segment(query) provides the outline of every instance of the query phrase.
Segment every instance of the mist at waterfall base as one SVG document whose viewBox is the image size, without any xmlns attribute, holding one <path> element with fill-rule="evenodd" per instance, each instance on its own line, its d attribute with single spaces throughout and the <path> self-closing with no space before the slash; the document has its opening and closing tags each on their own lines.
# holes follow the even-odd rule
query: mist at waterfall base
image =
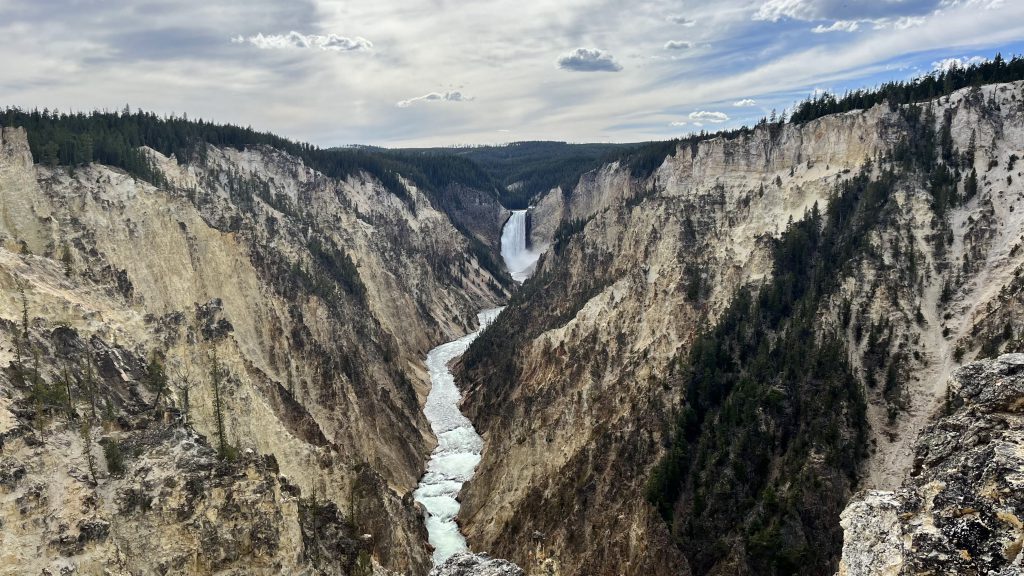
<svg viewBox="0 0 1024 576">
<path fill-rule="evenodd" d="M 517 210 L 512 212 L 502 231 L 501 242 L 501 254 L 511 275 L 516 282 L 523 283 L 534 271 L 541 253 L 527 249 L 527 210 Z"/>
<path fill-rule="evenodd" d="M 455 519 L 460 507 L 457 497 L 462 485 L 471 478 L 481 459 L 483 441 L 469 420 L 459 410 L 461 394 L 448 367 L 450 362 L 463 354 L 484 328 L 498 316 L 502 308 L 483 310 L 478 315 L 479 329 L 456 340 L 439 346 L 429 352 L 426 362 L 431 382 L 431 388 L 424 407 L 424 413 L 438 442 L 427 465 L 427 470 L 414 494 L 415 500 L 423 505 L 427 512 L 425 523 L 430 544 L 434 547 L 433 562 L 438 566 L 455 553 L 468 550 L 465 538 L 461 533 Z"/>
</svg>

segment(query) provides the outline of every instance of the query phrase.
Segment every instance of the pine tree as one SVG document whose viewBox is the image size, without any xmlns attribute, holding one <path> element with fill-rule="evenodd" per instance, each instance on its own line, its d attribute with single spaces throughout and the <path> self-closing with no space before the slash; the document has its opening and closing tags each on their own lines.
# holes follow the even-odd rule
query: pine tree
<svg viewBox="0 0 1024 576">
<path fill-rule="evenodd" d="M 977 174 L 976 169 L 972 168 L 964 184 L 964 196 L 963 200 L 966 202 L 973 198 L 977 193 L 978 187 Z"/>
<path fill-rule="evenodd" d="M 146 381 L 149 387 L 157 393 L 153 402 L 152 409 L 156 408 L 162 396 L 166 389 L 168 380 L 165 369 L 155 350 L 147 367 Z"/>
<path fill-rule="evenodd" d="M 92 423 L 90 418 L 84 418 L 80 428 L 80 432 L 84 446 L 84 452 L 91 483 L 95 486 L 97 477 L 94 457 L 92 451 Z"/>
<path fill-rule="evenodd" d="M 87 351 L 83 369 L 82 388 L 86 395 L 90 408 L 90 414 L 92 419 L 97 419 L 97 414 L 96 408 L 97 384 L 94 369 L 94 361 L 90 353 Z"/>
<path fill-rule="evenodd" d="M 74 410 L 71 383 L 72 378 L 66 360 L 63 365 L 62 378 L 65 390 L 65 408 L 69 423 L 73 420 L 75 415 Z"/>
<path fill-rule="evenodd" d="M 73 256 L 70 248 L 68 244 L 64 244 L 62 253 L 61 257 L 61 261 L 64 267 L 66 276 L 71 277 L 73 272 Z"/>
<path fill-rule="evenodd" d="M 223 372 L 217 354 L 216 346 L 214 345 L 211 357 L 211 364 L 210 375 L 214 398 L 214 412 L 217 436 L 218 438 L 218 452 L 221 458 L 228 458 L 228 448 L 225 437 L 225 431 L 223 409 L 223 403 L 221 395 L 221 385 L 223 377 Z"/>
<path fill-rule="evenodd" d="M 181 413 L 184 424 L 188 424 L 190 411 L 190 391 L 193 385 L 191 371 L 187 366 L 179 365 L 175 372 L 175 376 L 177 381 L 175 385 L 178 391 Z"/>
<path fill-rule="evenodd" d="M 16 335 L 14 340 L 16 360 L 15 379 L 20 386 L 25 386 L 25 375 L 24 362 L 26 354 L 25 346 L 28 341 L 28 315 L 27 300 L 25 295 L 24 286 L 19 279 L 17 286 L 23 309 L 23 316 L 21 329 Z"/>
</svg>

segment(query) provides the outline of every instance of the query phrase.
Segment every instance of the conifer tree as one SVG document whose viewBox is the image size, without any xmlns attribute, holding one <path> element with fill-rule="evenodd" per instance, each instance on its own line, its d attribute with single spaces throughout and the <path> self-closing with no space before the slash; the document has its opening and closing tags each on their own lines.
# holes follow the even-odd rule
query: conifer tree
<svg viewBox="0 0 1024 576">
<path fill-rule="evenodd" d="M 228 457 L 228 448 L 225 437 L 225 432 L 223 410 L 223 402 L 221 394 L 221 386 L 224 375 L 218 358 L 216 345 L 214 345 L 211 356 L 211 364 L 210 375 L 214 398 L 214 412 L 216 429 L 218 440 L 218 452 L 222 459 Z"/>
</svg>

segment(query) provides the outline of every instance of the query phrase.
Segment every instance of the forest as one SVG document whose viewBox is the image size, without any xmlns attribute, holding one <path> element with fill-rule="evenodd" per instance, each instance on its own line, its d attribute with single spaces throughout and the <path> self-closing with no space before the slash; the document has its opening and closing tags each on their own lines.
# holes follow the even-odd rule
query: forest
<svg viewBox="0 0 1024 576">
<path fill-rule="evenodd" d="M 869 108 L 887 101 L 891 107 L 924 101 L 947 95 L 963 88 L 980 86 L 985 84 L 1009 82 L 1024 79 L 1024 57 L 1015 54 L 1008 62 L 999 53 L 992 60 L 963 67 L 957 66 L 918 77 L 908 81 L 889 81 L 874 89 L 852 91 L 838 98 L 830 93 L 825 93 L 798 104 L 790 120 L 794 123 L 804 123 L 827 115 Z"/>
</svg>

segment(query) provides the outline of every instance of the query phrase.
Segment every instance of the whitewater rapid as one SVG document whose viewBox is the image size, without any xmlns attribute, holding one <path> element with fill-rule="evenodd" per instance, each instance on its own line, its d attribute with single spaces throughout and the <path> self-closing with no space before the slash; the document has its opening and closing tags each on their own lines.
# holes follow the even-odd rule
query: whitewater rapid
<svg viewBox="0 0 1024 576">
<path fill-rule="evenodd" d="M 427 464 L 427 469 L 414 494 L 415 500 L 423 505 L 427 512 L 426 525 L 430 544 L 434 547 L 433 562 L 438 566 L 454 553 L 469 550 L 456 522 L 460 506 L 457 497 L 462 485 L 472 477 L 481 458 L 483 442 L 470 421 L 459 410 L 461 394 L 448 367 L 450 362 L 463 354 L 484 328 L 498 316 L 502 308 L 483 310 L 478 315 L 479 329 L 458 339 L 439 346 L 430 351 L 426 361 L 432 385 L 424 409 L 424 413 L 438 442 Z"/>
<path fill-rule="evenodd" d="M 540 253 L 527 248 L 527 210 L 517 210 L 512 212 L 502 231 L 501 242 L 501 254 L 506 264 L 507 269 L 515 281 L 522 283 L 534 272 Z"/>
</svg>

